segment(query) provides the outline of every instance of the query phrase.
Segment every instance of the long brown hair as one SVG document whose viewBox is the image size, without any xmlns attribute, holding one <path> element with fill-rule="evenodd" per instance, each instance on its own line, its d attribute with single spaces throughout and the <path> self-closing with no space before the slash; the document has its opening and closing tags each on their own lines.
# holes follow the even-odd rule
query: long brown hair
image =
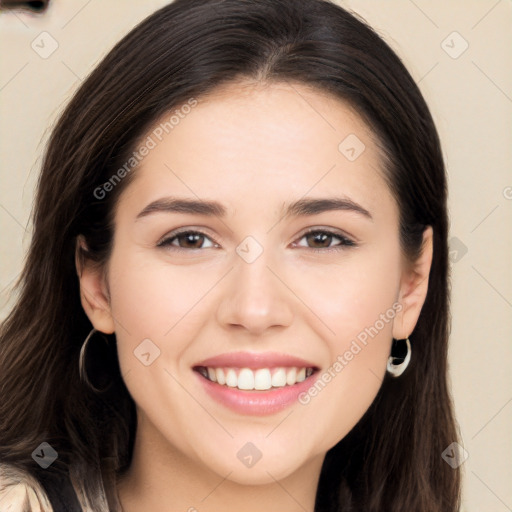
<svg viewBox="0 0 512 512">
<path fill-rule="evenodd" d="M 94 510 L 106 510 L 102 493 L 130 464 L 135 432 L 135 406 L 122 380 L 116 355 L 105 359 L 105 370 L 115 382 L 106 393 L 95 394 L 79 379 L 78 362 L 81 345 L 92 327 L 81 306 L 75 262 L 76 237 L 83 234 L 88 250 L 81 255 L 104 265 L 112 248 L 114 206 L 136 169 L 103 196 L 97 192 L 129 158 L 141 137 L 165 114 L 194 98 L 200 98 L 223 84 L 240 80 L 305 83 L 351 104 L 376 135 L 384 156 L 386 179 L 400 209 L 400 232 L 403 251 L 413 261 L 419 253 L 424 227 L 433 226 L 434 246 L 427 297 L 411 339 L 412 359 L 407 372 L 397 380 L 386 377 L 373 404 L 351 432 L 327 453 L 320 476 L 315 511 L 377 511 L 454 512 L 459 508 L 460 474 L 441 459 L 442 451 L 458 438 L 447 381 L 447 348 L 449 329 L 449 287 L 447 237 L 447 191 L 444 165 L 436 128 L 420 90 L 395 53 L 372 29 L 354 15 L 326 0 L 177 0 L 149 16 L 120 41 L 82 84 L 55 126 L 45 154 L 33 214 L 33 238 L 18 287 L 18 301 L 0 329 L 0 459 L 37 476 L 39 469 L 29 455 L 44 440 L 60 454 L 48 471 L 60 472 L 75 471 Z"/>
</svg>

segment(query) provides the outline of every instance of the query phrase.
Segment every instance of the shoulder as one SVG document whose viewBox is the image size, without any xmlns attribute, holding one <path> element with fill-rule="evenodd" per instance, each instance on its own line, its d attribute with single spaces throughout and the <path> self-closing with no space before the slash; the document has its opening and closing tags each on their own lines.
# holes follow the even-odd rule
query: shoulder
<svg viewBox="0 0 512 512">
<path fill-rule="evenodd" d="M 0 462 L 0 509 L 12 512 L 54 512 L 53 508 L 43 487 L 36 478 L 26 471 L 18 468 L 14 465 Z"/>
</svg>

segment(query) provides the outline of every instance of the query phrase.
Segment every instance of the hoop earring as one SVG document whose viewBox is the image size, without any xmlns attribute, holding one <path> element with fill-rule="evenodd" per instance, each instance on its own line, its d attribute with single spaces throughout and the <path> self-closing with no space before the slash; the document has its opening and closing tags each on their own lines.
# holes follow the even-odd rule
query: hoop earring
<svg viewBox="0 0 512 512">
<path fill-rule="evenodd" d="M 387 371 L 391 376 L 396 378 L 403 374 L 403 373 L 409 364 L 411 357 L 411 351 L 412 353 L 410 342 L 408 337 L 404 340 L 393 340 L 393 346 L 396 341 L 406 341 L 407 351 L 405 357 L 395 357 L 392 355 L 388 358 L 387 367 Z"/>
<path fill-rule="evenodd" d="M 86 338 L 82 345 L 80 352 L 79 359 L 79 375 L 82 382 L 88 386 L 93 392 L 98 393 L 106 392 L 105 391 L 110 388 L 111 382 L 104 388 L 98 388 L 93 385 L 89 379 L 87 375 L 85 364 L 86 354 L 87 347 L 90 340 L 95 333 L 98 332 L 94 327 L 89 333 Z M 108 341 L 103 337 L 104 341 L 108 344 Z"/>
</svg>

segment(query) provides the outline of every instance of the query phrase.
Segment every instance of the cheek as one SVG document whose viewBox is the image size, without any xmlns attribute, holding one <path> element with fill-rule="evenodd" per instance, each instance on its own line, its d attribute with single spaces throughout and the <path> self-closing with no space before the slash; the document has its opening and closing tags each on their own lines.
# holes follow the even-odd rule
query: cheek
<svg viewBox="0 0 512 512">
<path fill-rule="evenodd" d="M 378 330 L 384 332 L 384 337 L 390 335 L 392 328 L 392 321 L 382 323 L 380 319 L 382 314 L 386 314 L 397 300 L 401 273 L 399 249 L 391 246 L 377 250 L 354 251 L 335 264 L 325 265 L 305 265 L 297 270 L 296 281 L 297 285 L 294 291 L 314 312 L 327 329 L 323 331 L 329 340 L 329 347 L 337 353 L 345 350 L 346 343 L 378 322 Z M 395 317 L 392 308 L 387 319 Z"/>
<path fill-rule="evenodd" d="M 112 312 L 116 323 L 116 332 L 119 362 L 122 374 L 132 396 L 138 404 L 150 407 L 157 396 L 165 390 L 164 394 L 175 396 L 179 395 L 179 387 L 174 388 L 174 382 L 164 370 L 174 374 L 192 339 L 196 336 L 196 327 L 190 320 L 194 305 L 200 301 L 210 286 L 208 276 L 188 268 L 171 267 L 139 251 L 125 251 L 119 246 L 112 255 L 109 272 L 109 286 Z M 161 396 L 162 404 L 166 400 L 165 396 Z M 146 390 L 149 395 L 141 391 Z"/>
<path fill-rule="evenodd" d="M 215 276 L 192 266 L 176 266 L 157 258 L 150 257 L 142 252 L 135 251 L 130 255 L 113 255 L 110 276 L 111 307 L 116 320 L 120 324 L 120 331 L 129 332 L 133 338 L 148 338 L 162 339 L 172 336 L 172 331 L 183 327 L 187 322 L 183 321 L 196 304 L 200 302 L 215 281 Z"/>
<path fill-rule="evenodd" d="M 172 266 L 141 251 L 123 251 L 120 246 L 112 255 L 109 274 L 111 305 L 117 326 L 116 331 L 119 361 L 125 383 L 141 414 L 150 419 L 172 444 L 183 446 L 188 443 L 188 436 L 183 434 L 205 412 L 186 394 L 189 387 L 190 370 L 185 363 L 187 351 L 200 330 L 202 319 L 210 317 L 203 311 L 207 301 L 202 300 L 217 278 L 206 271 L 202 272 L 191 266 Z"/>
<path fill-rule="evenodd" d="M 310 270 L 308 277 L 302 281 L 316 284 L 308 287 L 308 304 L 318 315 L 324 327 L 320 328 L 328 347 L 330 360 L 327 368 L 323 368 L 315 384 L 299 398 L 299 402 L 306 412 L 304 416 L 307 431 L 320 430 L 323 448 L 328 449 L 344 437 L 356 424 L 370 406 L 378 392 L 384 377 L 391 344 L 393 321 L 399 308 L 396 302 L 398 294 L 400 271 L 398 251 L 389 246 L 389 251 L 379 251 L 377 256 L 366 254 L 357 259 L 352 259 L 324 274 L 324 279 Z M 301 293 L 306 293 L 305 287 Z M 322 418 L 321 423 L 316 418 Z"/>
</svg>

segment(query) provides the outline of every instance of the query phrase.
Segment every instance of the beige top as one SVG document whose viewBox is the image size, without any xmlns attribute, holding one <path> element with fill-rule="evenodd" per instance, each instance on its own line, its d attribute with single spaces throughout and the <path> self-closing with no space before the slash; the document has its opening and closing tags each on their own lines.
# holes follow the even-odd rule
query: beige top
<svg viewBox="0 0 512 512">
<path fill-rule="evenodd" d="M 23 512 L 27 511 L 34 512 L 53 512 L 53 509 L 41 484 L 31 475 L 9 464 L 0 463 L 0 510 L 5 510 L 11 512 Z"/>
<path fill-rule="evenodd" d="M 45 490 L 41 483 L 26 471 L 21 470 L 10 464 L 0 463 L 0 511 L 17 512 L 54 512 Z M 99 492 L 100 502 L 103 502 L 100 508 L 97 507 L 93 510 L 88 500 L 82 487 L 79 483 L 80 479 L 70 471 L 70 479 L 83 512 L 111 512 L 108 506 L 103 488 Z M 114 498 L 116 502 L 115 506 L 117 511 L 123 511 L 116 495 Z"/>
</svg>

